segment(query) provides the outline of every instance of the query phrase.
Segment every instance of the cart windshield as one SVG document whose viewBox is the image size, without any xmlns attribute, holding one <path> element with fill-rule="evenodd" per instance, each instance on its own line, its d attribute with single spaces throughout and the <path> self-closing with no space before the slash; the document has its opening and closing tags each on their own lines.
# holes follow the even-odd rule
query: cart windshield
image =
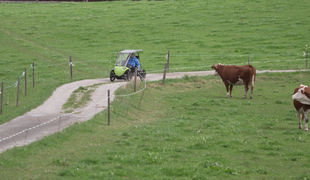
<svg viewBox="0 0 310 180">
<path fill-rule="evenodd" d="M 126 62 L 128 58 L 130 55 L 130 53 L 119 53 L 118 58 L 117 58 L 115 66 L 125 66 L 126 64 Z"/>
</svg>

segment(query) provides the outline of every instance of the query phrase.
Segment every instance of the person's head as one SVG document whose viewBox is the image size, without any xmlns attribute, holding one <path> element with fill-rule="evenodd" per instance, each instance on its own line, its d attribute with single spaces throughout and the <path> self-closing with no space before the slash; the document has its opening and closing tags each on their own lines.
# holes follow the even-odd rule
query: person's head
<svg viewBox="0 0 310 180">
<path fill-rule="evenodd" d="M 131 57 L 135 57 L 135 53 L 133 53 L 132 52 Z"/>
</svg>

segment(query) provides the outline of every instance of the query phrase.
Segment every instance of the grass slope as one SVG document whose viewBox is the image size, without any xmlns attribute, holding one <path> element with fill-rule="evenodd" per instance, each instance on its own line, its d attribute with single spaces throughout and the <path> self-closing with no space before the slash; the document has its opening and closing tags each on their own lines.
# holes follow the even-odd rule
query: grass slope
<svg viewBox="0 0 310 180">
<path fill-rule="evenodd" d="M 120 1 L 89 3 L 0 3 L 0 82 L 4 82 L 4 104 L 3 113 L 0 117 L 0 123 L 6 122 L 36 107 L 49 97 L 55 88 L 65 83 L 71 82 L 68 63 L 71 55 L 73 60 L 73 81 L 83 79 L 108 77 L 119 51 L 125 49 L 144 49 L 141 58 L 142 64 L 148 73 L 162 72 L 166 61 L 165 57 L 169 48 L 171 52 L 171 71 L 209 70 L 210 65 L 219 62 L 229 64 L 247 64 L 248 57 L 258 70 L 267 69 L 298 69 L 305 68 L 305 58 L 302 53 L 308 49 L 310 30 L 307 24 L 310 15 L 308 14 L 309 0 L 281 0 L 270 1 L 266 0 L 248 1 L 237 0 L 223 1 L 207 1 L 203 0 L 191 1 L 165 0 L 167 1 Z M 20 105 L 16 108 L 17 90 L 15 84 L 26 67 L 28 79 L 28 92 L 26 98 L 24 94 L 24 77 L 21 82 L 21 90 Z M 31 88 L 32 78 L 31 62 L 35 62 L 35 88 Z"/>
<path fill-rule="evenodd" d="M 0 154 L 0 177 L 8 179 L 174 179 L 309 179 L 310 175 L 308 171 L 309 163 L 308 142 L 309 134 L 298 128 L 298 122 L 291 98 L 293 90 L 302 82 L 308 82 L 309 72 L 291 73 L 258 74 L 253 100 L 243 98 L 243 87 L 239 86 L 235 87 L 232 98 L 226 98 L 225 89 L 219 78 L 213 76 L 199 77 L 185 77 L 181 79 L 167 80 L 165 87 L 159 82 L 148 83 L 145 91 L 133 96 L 118 96 L 112 103 L 111 125 L 107 126 L 107 113 L 103 112 L 97 115 L 91 121 L 71 126 L 63 131 L 25 147 L 15 148 Z M 132 87 L 120 88 L 116 94 L 121 95 L 132 93 Z M 139 88 L 145 86 L 140 83 Z"/>
</svg>

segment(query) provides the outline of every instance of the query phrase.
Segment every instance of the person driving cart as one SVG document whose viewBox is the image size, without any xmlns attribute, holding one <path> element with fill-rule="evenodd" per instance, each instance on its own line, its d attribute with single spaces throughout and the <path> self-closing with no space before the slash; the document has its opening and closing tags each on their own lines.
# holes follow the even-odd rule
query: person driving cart
<svg viewBox="0 0 310 180">
<path fill-rule="evenodd" d="M 140 64 L 138 59 L 136 58 L 135 53 L 132 53 L 131 56 L 128 61 L 127 66 L 133 70 L 134 70 L 135 67 L 137 67 L 139 71 L 140 67 Z M 133 67 L 130 67 L 131 66 Z"/>
<path fill-rule="evenodd" d="M 140 60 L 139 52 L 143 51 L 142 50 L 138 50 L 126 49 L 124 50 L 119 52 L 118 56 L 116 60 L 115 67 L 111 70 L 110 75 L 110 81 L 112 82 L 116 79 L 124 79 L 128 81 L 132 78 L 135 73 L 135 68 L 137 68 L 137 76 L 141 78 L 139 79 L 142 81 L 144 81 L 146 76 L 146 72 L 142 67 Z"/>
</svg>

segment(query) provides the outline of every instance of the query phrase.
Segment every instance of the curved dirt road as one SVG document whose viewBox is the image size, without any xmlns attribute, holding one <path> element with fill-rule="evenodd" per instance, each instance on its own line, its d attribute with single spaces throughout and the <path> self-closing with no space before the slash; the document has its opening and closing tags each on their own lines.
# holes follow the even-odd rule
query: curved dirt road
<svg viewBox="0 0 310 180">
<path fill-rule="evenodd" d="M 60 131 L 76 122 L 80 122 L 90 120 L 95 114 L 104 110 L 107 105 L 107 91 L 110 90 L 111 96 L 111 101 L 114 99 L 113 92 L 127 82 L 121 81 L 110 83 L 109 77 L 104 79 L 93 79 L 74 82 L 61 86 L 55 90 L 50 98 L 45 101 L 42 105 L 21 116 L 14 119 L 7 123 L 0 125 L 0 153 L 16 146 L 22 146 L 27 145 L 44 137 L 54 133 Z M 66 103 L 72 92 L 81 86 L 88 86 L 101 83 L 109 83 L 100 85 L 93 93 L 91 99 L 92 99 L 85 108 L 77 112 L 80 113 L 71 113 L 69 114 L 61 113 L 63 104 Z M 180 78 L 186 75 L 191 76 L 199 76 L 212 75 L 215 71 L 199 71 L 195 72 L 185 72 L 167 73 L 165 78 Z M 146 81 L 153 81 L 160 80 L 163 78 L 163 74 L 147 74 Z M 274 72 L 294 72 L 298 70 L 280 71 L 282 70 L 274 71 L 265 70 L 263 71 L 257 71 L 257 73 Z"/>
</svg>

